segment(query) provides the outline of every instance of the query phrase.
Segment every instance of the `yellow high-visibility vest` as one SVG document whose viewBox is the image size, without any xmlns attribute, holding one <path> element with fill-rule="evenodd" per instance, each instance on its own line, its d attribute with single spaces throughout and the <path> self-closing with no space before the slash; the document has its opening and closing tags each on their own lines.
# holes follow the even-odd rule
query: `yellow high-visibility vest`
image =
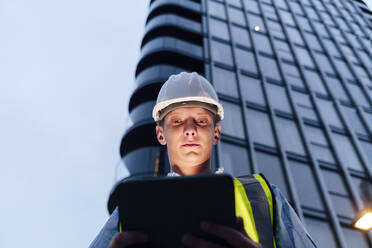
<svg viewBox="0 0 372 248">
<path fill-rule="evenodd" d="M 271 188 L 262 174 L 254 174 L 252 175 L 234 178 L 235 206 L 236 216 L 241 216 L 244 221 L 244 228 L 245 230 L 252 240 L 261 244 L 263 248 L 272 248 L 276 247 L 274 236 L 274 206 Z"/>
</svg>

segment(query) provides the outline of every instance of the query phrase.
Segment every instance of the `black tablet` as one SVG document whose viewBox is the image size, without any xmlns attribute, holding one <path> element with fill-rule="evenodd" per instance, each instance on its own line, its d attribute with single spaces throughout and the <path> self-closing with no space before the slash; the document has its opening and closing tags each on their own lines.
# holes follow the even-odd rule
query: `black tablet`
<svg viewBox="0 0 372 248">
<path fill-rule="evenodd" d="M 164 177 L 157 177 L 137 179 L 131 179 L 123 182 L 118 185 L 115 191 L 116 196 L 118 200 L 119 214 L 119 221 L 118 228 L 127 231 L 143 231 L 149 234 L 149 243 L 146 247 L 181 247 L 181 238 L 183 234 L 188 233 L 218 243 L 223 243 L 223 241 L 204 233 L 200 229 L 200 222 L 204 220 L 214 222 L 232 227 L 234 227 L 236 223 L 233 178 L 228 175 L 198 175 L 196 176 Z"/>
</svg>

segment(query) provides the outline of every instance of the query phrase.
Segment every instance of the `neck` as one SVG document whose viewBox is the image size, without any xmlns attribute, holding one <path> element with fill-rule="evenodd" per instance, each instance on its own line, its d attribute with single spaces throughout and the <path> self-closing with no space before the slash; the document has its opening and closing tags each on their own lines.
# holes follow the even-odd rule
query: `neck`
<svg viewBox="0 0 372 248">
<path fill-rule="evenodd" d="M 207 174 L 211 174 L 212 172 L 210 159 L 205 162 L 201 164 L 193 166 L 182 166 L 174 164 L 172 164 L 171 168 L 172 172 L 179 173 L 177 174 L 184 175 L 190 175 Z"/>
</svg>

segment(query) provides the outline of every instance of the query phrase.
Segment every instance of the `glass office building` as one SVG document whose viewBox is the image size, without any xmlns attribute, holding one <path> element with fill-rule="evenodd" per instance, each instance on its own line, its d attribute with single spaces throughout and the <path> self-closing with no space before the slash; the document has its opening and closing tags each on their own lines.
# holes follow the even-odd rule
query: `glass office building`
<svg viewBox="0 0 372 248">
<path fill-rule="evenodd" d="M 123 136 L 120 151 L 124 165 L 132 175 L 164 175 L 170 171 L 166 151 L 156 140 L 152 112 L 158 91 L 169 75 L 185 71 L 197 71 L 212 82 L 225 109 L 225 119 L 222 123 L 222 139 L 214 151 L 213 168 L 225 167 L 225 171 L 235 176 L 261 172 L 285 194 L 320 247 L 372 247 L 372 234 L 354 230 L 352 223 L 358 213 L 366 204 L 361 196 L 360 182 L 372 182 L 372 14 L 362 0 L 151 0 L 141 47 L 141 56 L 136 69 L 136 79 L 137 87 L 130 98 L 129 111 L 132 123 Z"/>
</svg>

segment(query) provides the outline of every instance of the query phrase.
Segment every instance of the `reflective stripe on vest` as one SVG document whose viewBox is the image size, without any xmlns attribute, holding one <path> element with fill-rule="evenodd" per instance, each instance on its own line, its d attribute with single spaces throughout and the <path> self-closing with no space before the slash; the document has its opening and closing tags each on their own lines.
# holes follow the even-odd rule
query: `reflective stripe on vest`
<svg viewBox="0 0 372 248">
<path fill-rule="evenodd" d="M 234 177 L 235 201 L 236 215 L 244 218 L 244 228 L 253 241 L 258 242 L 262 245 L 263 248 L 272 248 L 276 247 L 273 232 L 273 202 L 270 188 L 261 174 L 257 174 L 235 178 Z"/>
</svg>

